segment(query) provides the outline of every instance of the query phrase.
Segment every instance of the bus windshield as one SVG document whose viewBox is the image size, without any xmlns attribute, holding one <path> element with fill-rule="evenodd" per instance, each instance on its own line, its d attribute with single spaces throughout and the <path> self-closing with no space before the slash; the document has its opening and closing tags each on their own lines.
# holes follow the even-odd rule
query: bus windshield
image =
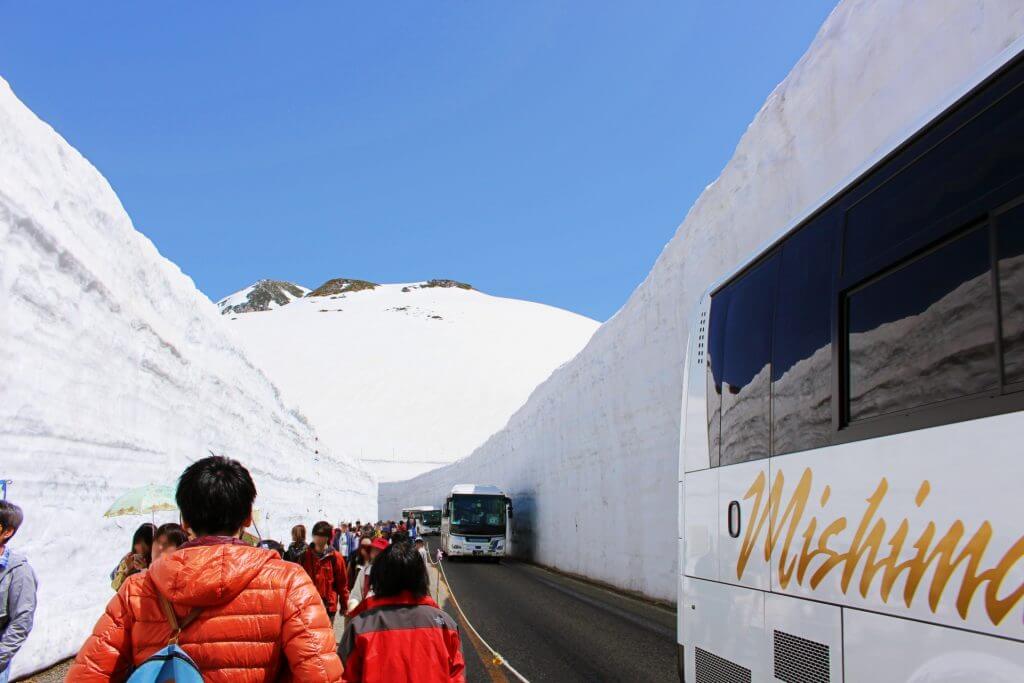
<svg viewBox="0 0 1024 683">
<path fill-rule="evenodd" d="M 451 524 L 453 531 L 460 533 L 483 533 L 504 534 L 506 524 L 506 500 L 504 496 L 486 495 L 453 495 L 451 501 Z"/>
<path fill-rule="evenodd" d="M 441 510 L 432 510 L 430 511 L 426 511 L 422 513 L 422 522 L 428 526 L 433 527 L 439 527 L 441 522 Z"/>
</svg>

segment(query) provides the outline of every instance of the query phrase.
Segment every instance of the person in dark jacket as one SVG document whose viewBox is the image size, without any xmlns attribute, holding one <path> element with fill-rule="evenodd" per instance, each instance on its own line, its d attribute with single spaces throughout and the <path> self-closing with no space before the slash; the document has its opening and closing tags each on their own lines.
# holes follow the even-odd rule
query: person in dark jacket
<svg viewBox="0 0 1024 683">
<path fill-rule="evenodd" d="M 296 563 L 301 563 L 301 559 L 307 548 L 306 537 L 306 527 L 301 524 L 294 526 L 291 531 L 292 538 L 292 542 L 284 554 L 284 560 Z"/>
<path fill-rule="evenodd" d="M 427 570 L 420 555 L 409 542 L 397 542 L 385 549 L 374 562 L 371 577 L 372 594 L 350 613 L 338 651 L 344 665 L 343 681 L 354 683 L 371 683 L 397 681 L 416 681 L 420 683 L 465 682 L 465 664 L 461 648 L 460 636 L 456 622 L 429 597 Z"/>
<path fill-rule="evenodd" d="M 332 624 L 339 608 L 345 610 L 349 596 L 348 579 L 344 558 L 330 546 L 330 542 L 333 530 L 328 522 L 322 521 L 315 524 L 312 531 L 313 541 L 302 556 L 300 563 L 309 575 L 322 599 L 329 618 Z"/>
<path fill-rule="evenodd" d="M 37 582 L 35 574 L 24 556 L 10 549 L 9 542 L 23 521 L 23 513 L 19 507 L 7 501 L 0 501 L 0 683 L 6 683 L 10 677 L 12 660 L 24 643 L 32 629 L 36 604 L 36 594 Z"/>
</svg>

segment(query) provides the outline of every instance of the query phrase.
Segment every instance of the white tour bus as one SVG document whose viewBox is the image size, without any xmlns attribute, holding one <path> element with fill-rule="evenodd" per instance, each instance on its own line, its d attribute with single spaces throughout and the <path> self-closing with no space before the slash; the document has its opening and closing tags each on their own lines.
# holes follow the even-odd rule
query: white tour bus
<svg viewBox="0 0 1024 683">
<path fill-rule="evenodd" d="M 441 511 L 437 507 L 428 505 L 409 508 L 402 510 L 402 519 L 406 521 L 413 517 L 416 521 L 418 535 L 436 535 L 440 533 Z"/>
<path fill-rule="evenodd" d="M 680 462 L 680 577 L 678 611 L 680 677 L 688 682 L 1024 682 L 1024 262 L 1024 54 L 1015 49 L 891 152 L 869 165 L 730 275 L 709 287 L 695 315 L 686 352 Z"/>
<path fill-rule="evenodd" d="M 447 556 L 474 556 L 490 558 L 498 561 L 505 556 L 510 546 L 512 507 L 510 498 L 496 486 L 488 485 L 462 484 L 454 486 L 442 509 L 441 532 L 441 546 Z"/>
</svg>

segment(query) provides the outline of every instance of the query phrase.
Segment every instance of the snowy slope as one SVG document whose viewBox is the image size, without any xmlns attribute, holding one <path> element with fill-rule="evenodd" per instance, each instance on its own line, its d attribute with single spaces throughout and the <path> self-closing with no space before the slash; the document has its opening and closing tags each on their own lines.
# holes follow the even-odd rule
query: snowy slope
<svg viewBox="0 0 1024 683">
<path fill-rule="evenodd" d="M 510 415 L 524 403 L 532 389 L 584 346 L 599 323 L 579 315 L 536 303 L 490 296 L 450 281 L 436 281 L 448 286 L 426 286 L 422 283 L 376 285 L 370 282 L 337 280 L 348 285 L 317 288 L 307 297 L 270 311 L 226 316 L 253 360 L 280 387 L 287 402 L 299 405 L 319 428 L 325 443 L 336 453 L 359 458 L 381 480 L 404 479 L 465 456 L 506 423 Z M 363 282 L 354 292 L 350 282 Z"/>
<path fill-rule="evenodd" d="M 0 78 L 0 478 L 11 480 L 9 498 L 24 507 L 27 520 L 12 544 L 27 554 L 41 581 L 35 630 L 14 662 L 15 677 L 74 653 L 111 597 L 108 574 L 128 548 L 132 531 L 144 518 L 103 519 L 103 513 L 120 492 L 151 482 L 172 484 L 185 465 L 211 451 L 236 456 L 248 465 L 257 483 L 261 532 L 283 536 L 293 522 L 369 515 L 375 506 L 375 483 L 371 475 L 346 458 L 328 454 L 305 418 L 282 402 L 275 388 L 241 350 L 214 305 L 134 227 L 111 188 L 95 168 L 16 98 L 7 83 Z"/>
<path fill-rule="evenodd" d="M 617 314 L 597 331 L 587 348 L 540 386 L 507 425 L 466 460 L 407 482 L 380 486 L 381 515 L 390 515 L 404 504 L 439 503 L 454 482 L 496 483 L 515 496 L 518 551 L 547 564 L 670 601 L 676 596 L 677 477 L 683 355 L 689 321 L 703 290 L 810 208 L 835 185 L 898 142 L 903 134 L 958 94 L 978 70 L 1024 34 L 1024 5 L 1018 0 L 846 0 L 830 15 L 805 55 L 770 96 L 749 127 L 719 178 L 705 189 L 647 277 Z M 610 520 L 627 531 L 611 539 L 607 533 Z"/>
</svg>

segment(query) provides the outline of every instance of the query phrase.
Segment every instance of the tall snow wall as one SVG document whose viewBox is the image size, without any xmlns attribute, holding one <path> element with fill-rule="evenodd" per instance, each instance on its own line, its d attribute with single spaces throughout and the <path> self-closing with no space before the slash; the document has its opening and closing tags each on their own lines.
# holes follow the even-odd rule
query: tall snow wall
<svg viewBox="0 0 1024 683">
<path fill-rule="evenodd" d="M 8 498 L 23 507 L 27 519 L 11 545 L 26 553 L 40 580 L 35 630 L 13 663 L 18 676 L 75 653 L 112 595 L 108 575 L 129 547 L 133 528 L 150 517 L 103 518 L 103 513 L 121 492 L 150 482 L 173 484 L 185 465 L 211 451 L 236 457 L 248 466 L 256 481 L 261 532 L 282 537 L 293 523 L 369 516 L 376 510 L 376 483 L 366 471 L 319 448 L 315 431 L 302 415 L 282 404 L 276 389 L 239 349 L 216 308 L 173 263 L 162 257 L 150 241 L 135 230 L 111 187 L 94 167 L 17 99 L 6 82 L 0 78 L 0 479 L 11 480 Z M 175 519 L 175 514 L 163 514 L 156 521 Z"/>
<path fill-rule="evenodd" d="M 813 207 L 832 188 L 885 151 L 963 89 L 976 72 L 1024 33 L 1024 5 L 1018 0 L 846 0 L 834 10 L 803 57 L 769 97 L 748 128 L 719 178 L 702 193 L 642 284 L 577 357 L 553 373 L 501 430 L 465 459 L 411 480 L 380 485 L 380 515 L 393 519 L 404 505 L 440 503 L 455 482 L 494 483 L 508 490 L 515 503 L 515 552 L 535 561 L 659 599 L 676 600 L 678 459 L 683 358 L 689 320 L 704 289 Z"/>
</svg>

